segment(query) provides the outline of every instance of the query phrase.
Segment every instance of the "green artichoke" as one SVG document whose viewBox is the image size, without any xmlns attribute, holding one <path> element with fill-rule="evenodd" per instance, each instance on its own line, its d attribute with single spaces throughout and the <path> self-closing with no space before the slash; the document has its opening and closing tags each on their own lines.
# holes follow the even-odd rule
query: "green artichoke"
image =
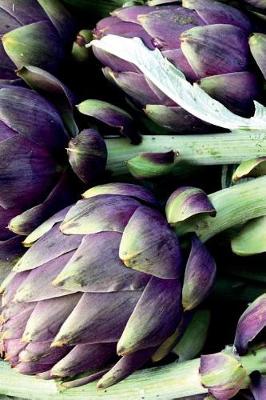
<svg viewBox="0 0 266 400">
<path fill-rule="evenodd" d="M 2 41 L 0 47 L 1 60 L 0 71 L 0 79 L 12 80 L 17 78 L 15 71 L 16 68 L 20 68 L 25 65 L 33 65 L 54 73 L 58 72 L 58 70 L 66 56 L 67 52 L 71 53 L 71 46 L 74 39 L 75 31 L 75 25 L 71 16 L 59 0 L 16 0 L 12 1 L 0 0 L 0 7 L 1 33 Z"/>
</svg>

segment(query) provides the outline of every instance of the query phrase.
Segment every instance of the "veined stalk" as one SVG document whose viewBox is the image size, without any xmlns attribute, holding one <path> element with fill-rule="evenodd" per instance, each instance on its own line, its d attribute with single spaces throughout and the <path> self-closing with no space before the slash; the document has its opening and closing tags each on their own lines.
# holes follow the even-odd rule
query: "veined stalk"
<svg viewBox="0 0 266 400">
<path fill-rule="evenodd" d="M 16 396 L 33 400 L 46 400 L 50 398 L 54 400 L 85 399 L 96 400 L 100 399 L 109 400 L 171 400 L 179 398 L 207 393 L 207 389 L 202 386 L 199 372 L 200 358 L 182 363 L 172 363 L 165 366 L 147 369 L 136 372 L 125 380 L 116 385 L 105 390 L 97 390 L 95 383 L 61 392 L 59 388 L 54 381 L 47 381 L 39 380 L 33 377 L 21 375 L 17 373 L 6 364 L 4 362 L 0 363 L 0 393 L 5 395 Z M 256 370 L 262 373 L 266 373 L 266 366 L 265 362 L 266 354 L 266 349 L 264 348 L 241 357 L 241 362 L 249 374 Z"/>
<path fill-rule="evenodd" d="M 266 176 L 263 176 L 238 185 L 227 188 L 216 192 L 208 196 L 217 212 L 216 216 L 212 217 L 207 215 L 201 215 L 190 218 L 182 223 L 178 223 L 176 227 L 176 232 L 180 235 L 190 232 L 195 232 L 204 243 L 206 241 L 215 235 L 225 230 L 237 225 L 242 224 L 251 219 L 266 215 Z"/>
<path fill-rule="evenodd" d="M 266 131 L 255 130 L 253 131 L 235 131 L 230 133 L 226 133 L 171 136 L 159 135 L 154 136 L 144 135 L 142 142 L 138 145 L 132 145 L 128 139 L 118 138 L 106 139 L 108 154 L 107 168 L 115 175 L 121 175 L 127 172 L 127 162 L 134 157 L 141 153 L 146 152 L 151 153 L 153 152 L 158 153 L 167 152 L 172 150 L 180 155 L 177 158 L 173 173 L 178 175 L 189 166 L 227 164 L 236 164 L 248 159 L 256 158 L 261 156 L 266 155 Z"/>
</svg>

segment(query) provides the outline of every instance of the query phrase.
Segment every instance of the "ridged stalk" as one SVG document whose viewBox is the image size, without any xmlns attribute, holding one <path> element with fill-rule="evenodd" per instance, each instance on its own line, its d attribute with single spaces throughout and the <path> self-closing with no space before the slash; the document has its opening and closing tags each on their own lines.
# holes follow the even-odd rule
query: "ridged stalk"
<svg viewBox="0 0 266 400">
<path fill-rule="evenodd" d="M 255 131 L 235 131 L 230 133 L 226 133 L 170 136 L 160 135 L 153 136 L 145 135 L 142 141 L 139 145 L 132 145 L 128 139 L 120 138 L 106 139 L 108 154 L 107 168 L 115 175 L 122 175 L 128 172 L 127 167 L 127 162 L 140 153 L 146 152 L 150 153 L 152 152 L 159 153 L 173 151 L 179 154 L 177 158 L 173 171 L 175 175 L 182 174 L 189 166 L 212 165 L 236 164 L 246 160 L 255 158 L 266 155 L 266 131 L 253 130 Z"/>
<path fill-rule="evenodd" d="M 165 366 L 138 371 L 122 382 L 112 387 L 105 390 L 97 390 L 95 383 L 73 389 L 69 389 L 60 393 L 60 389 L 54 381 L 45 381 L 39 380 L 33 377 L 21 375 L 12 370 L 5 362 L 0 363 L 0 393 L 5 395 L 16 396 L 32 400 L 44 400 L 51 399 L 55 400 L 84 399 L 97 400 L 101 399 L 108 400 L 152 400 L 156 399 L 161 400 L 171 400 L 189 396 L 207 393 L 207 390 L 201 385 L 199 371 L 200 359 L 190 361 L 178 364 L 174 363 Z M 256 370 L 262 373 L 266 373 L 266 366 L 265 362 L 266 354 L 265 348 L 241 357 L 241 362 L 249 374 Z"/>
</svg>

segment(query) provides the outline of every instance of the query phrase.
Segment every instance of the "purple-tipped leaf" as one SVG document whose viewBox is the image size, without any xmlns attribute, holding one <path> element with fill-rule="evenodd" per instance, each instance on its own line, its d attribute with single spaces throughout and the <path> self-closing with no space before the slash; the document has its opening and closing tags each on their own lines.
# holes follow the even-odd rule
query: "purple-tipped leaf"
<svg viewBox="0 0 266 400">
<path fill-rule="evenodd" d="M 94 197 L 84 200 L 79 201 L 72 207 L 70 209 L 60 227 L 61 231 L 66 235 L 73 234 L 84 234 L 97 233 L 103 231 L 110 231 L 123 232 L 124 229 L 133 213 L 140 204 L 138 201 L 130 197 L 114 195 L 102 195 L 104 196 Z"/>
<path fill-rule="evenodd" d="M 166 204 L 166 213 L 167 219 L 170 224 L 175 224 L 179 222 L 183 221 L 195 215 L 205 213 L 214 216 L 216 213 L 216 211 L 205 192 L 199 188 L 189 187 L 184 186 L 179 188 L 172 193 L 168 200 Z"/>
<path fill-rule="evenodd" d="M 87 292 L 113 292 L 125 290 L 139 290 L 144 288 L 149 279 L 149 275 L 143 274 L 139 272 L 127 269 L 119 258 L 119 246 L 122 234 L 115 232 L 103 232 L 85 236 L 80 246 L 57 277 L 53 284 L 61 287 L 67 290 L 77 290 Z"/>
<path fill-rule="evenodd" d="M 207 248 L 195 235 L 192 240 L 191 250 L 187 261 L 182 291 L 182 303 L 185 311 L 191 310 L 198 306 L 209 294 L 213 287 L 216 275 L 216 264 L 214 259 L 209 252 Z"/>
<path fill-rule="evenodd" d="M 182 316 L 181 303 L 181 290 L 179 280 L 170 279 L 161 279 L 156 277 L 152 277 L 141 297 L 128 321 L 121 337 L 118 342 L 117 351 L 119 355 L 127 355 L 148 347 L 155 347 L 159 345 L 176 330 Z"/>
<path fill-rule="evenodd" d="M 122 291 L 124 292 L 102 293 L 88 293 L 84 294 L 72 313 L 66 319 L 54 340 L 53 346 L 58 347 L 66 344 L 70 345 L 86 343 L 112 343 L 118 340 L 133 310 L 141 295 L 141 291 Z"/>
<path fill-rule="evenodd" d="M 158 205 L 157 201 L 152 192 L 148 189 L 142 186 L 128 183 L 124 183 L 114 182 L 115 183 L 110 183 L 102 185 L 95 186 L 83 193 L 83 197 L 86 198 L 107 194 L 112 195 L 116 195 L 132 197 L 145 203 L 152 205 Z"/>
<path fill-rule="evenodd" d="M 266 294 L 263 294 L 250 304 L 250 305 L 240 318 L 237 325 L 234 343 L 239 353 L 242 354 L 246 352 L 248 347 L 249 342 L 250 342 L 265 328 L 266 324 Z"/>
<path fill-rule="evenodd" d="M 158 211 L 142 206 L 137 209 L 129 221 L 123 233 L 119 251 L 119 255 L 124 264 L 128 267 L 146 273 L 162 278 L 171 279 L 175 279 L 180 276 L 181 262 L 181 253 L 178 239 L 167 223 L 162 215 Z"/>
</svg>

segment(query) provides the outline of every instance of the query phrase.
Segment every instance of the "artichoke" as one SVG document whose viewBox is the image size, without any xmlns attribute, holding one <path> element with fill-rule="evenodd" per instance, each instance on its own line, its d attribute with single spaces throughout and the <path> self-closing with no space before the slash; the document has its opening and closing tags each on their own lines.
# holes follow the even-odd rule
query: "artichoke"
<svg viewBox="0 0 266 400">
<path fill-rule="evenodd" d="M 0 71 L 0 79 L 12 80 L 17 78 L 15 71 L 16 67 L 20 68 L 25 65 L 32 65 L 40 67 L 54 73 L 57 72 L 68 51 L 70 53 L 75 31 L 73 20 L 68 12 L 64 7 L 59 0 L 18 0 L 10 1 L 0 0 L 1 33 L 2 41 L 0 47 L 1 60 Z"/>
<path fill-rule="evenodd" d="M 251 66 L 252 58 L 249 47 L 249 39 L 252 29 L 249 19 L 237 9 L 219 2 L 207 0 L 183 0 L 183 6 L 161 3 L 170 3 L 160 1 L 158 6 L 150 6 L 146 5 L 121 8 L 113 11 L 111 16 L 100 21 L 94 30 L 94 38 L 99 39 L 106 35 L 111 34 L 129 38 L 139 37 L 149 49 L 159 49 L 163 55 L 185 74 L 186 78 L 193 82 L 197 81 L 201 87 L 213 97 L 221 102 L 233 111 L 242 115 L 248 115 L 253 109 L 253 101 L 260 93 L 259 79 Z M 135 66 L 116 57 L 94 46 L 94 52 L 96 56 L 105 66 L 103 70 L 106 77 L 117 85 L 138 105 L 143 107 L 147 116 L 161 126 L 180 133 L 198 131 L 206 128 L 200 121 L 185 111 L 156 88 Z"/>
<path fill-rule="evenodd" d="M 152 194 L 143 187 L 131 184 L 111 183 L 89 189 L 84 195 L 84 199 L 56 214 L 41 225 L 26 238 L 24 244 L 31 247 L 19 261 L 1 287 L 4 292 L 1 320 L 2 350 L 7 360 L 21 373 L 41 376 L 45 378 L 60 378 L 66 387 L 77 386 L 102 377 L 97 386 L 104 388 L 115 384 L 149 361 L 156 351 L 156 360 L 161 359 L 160 352 L 164 353 L 164 343 L 169 337 L 178 339 L 179 328 L 191 317 L 191 311 L 210 291 L 210 282 L 214 281 L 215 263 L 205 247 L 194 236 L 191 252 L 187 262 L 183 289 L 183 264 L 179 242 L 175 234 L 157 208 L 158 204 Z M 175 345 L 175 340 L 169 350 Z"/>
</svg>

